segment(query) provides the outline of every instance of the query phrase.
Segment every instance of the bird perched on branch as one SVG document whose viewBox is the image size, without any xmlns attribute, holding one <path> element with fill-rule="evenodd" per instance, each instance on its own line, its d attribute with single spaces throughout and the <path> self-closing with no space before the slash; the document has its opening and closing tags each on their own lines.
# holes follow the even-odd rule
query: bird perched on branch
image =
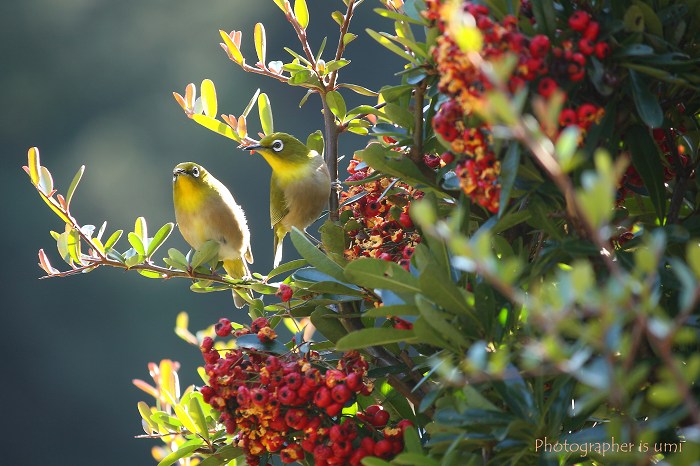
<svg viewBox="0 0 700 466">
<path fill-rule="evenodd" d="M 249 145 L 243 149 L 259 152 L 272 168 L 270 187 L 270 214 L 271 226 L 274 231 L 274 268 L 280 264 L 282 257 L 282 247 L 284 238 L 293 227 L 304 230 L 319 217 L 327 203 L 330 195 L 331 182 L 328 168 L 322 156 L 316 151 L 310 149 L 300 141 L 291 135 L 277 132 L 266 136 L 256 145 Z"/>
<path fill-rule="evenodd" d="M 235 279 L 239 279 L 251 276 L 246 263 L 254 263 L 250 245 L 250 234 L 244 212 L 236 202 L 228 189 L 202 166 L 193 162 L 185 162 L 177 165 L 173 171 L 173 196 L 176 219 L 183 238 L 196 250 L 209 240 L 219 243 L 218 255 L 228 275 Z M 240 293 L 246 293 L 252 300 L 252 292 L 248 290 L 239 292 L 234 288 L 233 295 L 236 307 L 243 307 L 246 301 Z"/>
</svg>

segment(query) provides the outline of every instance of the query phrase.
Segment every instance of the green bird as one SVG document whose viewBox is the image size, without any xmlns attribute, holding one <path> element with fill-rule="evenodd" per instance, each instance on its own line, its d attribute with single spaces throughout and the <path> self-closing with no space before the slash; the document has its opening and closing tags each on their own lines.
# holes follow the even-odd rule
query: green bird
<svg viewBox="0 0 700 466">
<path fill-rule="evenodd" d="M 236 280 L 251 276 L 247 264 L 254 262 L 250 244 L 250 234 L 244 212 L 234 199 L 230 191 L 201 165 L 193 162 L 185 162 L 177 165 L 173 171 L 173 197 L 176 220 L 182 235 L 189 245 L 196 250 L 209 240 L 219 243 L 218 255 L 227 274 Z M 234 304 L 240 309 L 247 301 L 233 289 Z M 248 297 L 252 298 L 252 292 L 247 290 Z"/>
<path fill-rule="evenodd" d="M 274 231 L 274 268 L 281 263 L 283 240 L 293 226 L 303 231 L 318 218 L 327 204 L 330 195 L 331 183 L 328 167 L 320 154 L 316 151 L 310 149 L 300 141 L 289 134 L 277 132 L 266 136 L 256 145 L 250 145 L 243 149 L 259 152 L 272 168 L 270 187 L 270 214 L 271 226 Z"/>
</svg>

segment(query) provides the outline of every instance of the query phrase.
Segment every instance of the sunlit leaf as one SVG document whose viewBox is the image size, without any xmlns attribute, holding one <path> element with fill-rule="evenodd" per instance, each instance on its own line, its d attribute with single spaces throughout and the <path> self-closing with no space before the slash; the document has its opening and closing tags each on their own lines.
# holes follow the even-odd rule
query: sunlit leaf
<svg viewBox="0 0 700 466">
<path fill-rule="evenodd" d="M 336 345 L 336 350 L 343 351 L 365 348 L 372 346 L 381 346 L 393 343 L 410 342 L 415 341 L 415 333 L 411 330 L 403 330 L 384 327 L 379 328 L 367 328 L 354 331 L 339 339 Z"/>
<path fill-rule="evenodd" d="M 37 147 L 33 147 L 28 150 L 28 170 L 31 181 L 35 186 L 39 183 L 39 171 L 41 166 L 40 161 L 39 149 Z"/>
<path fill-rule="evenodd" d="M 121 237 L 123 233 L 123 230 L 117 230 L 112 234 L 104 244 L 105 251 L 106 250 L 108 250 L 113 247 L 116 243 Z"/>
<path fill-rule="evenodd" d="M 145 256 L 145 248 L 141 238 L 137 234 L 133 232 L 129 232 L 127 237 L 129 242 L 136 252 L 141 256 Z"/>
<path fill-rule="evenodd" d="M 195 121 L 199 124 L 210 130 L 237 142 L 241 142 L 241 138 L 235 133 L 231 127 L 220 121 L 205 115 L 196 114 L 191 117 Z"/>
<path fill-rule="evenodd" d="M 256 23 L 254 30 L 254 39 L 255 47 L 259 62 L 265 66 L 266 60 L 266 37 L 264 25 L 261 23 Z"/>
<path fill-rule="evenodd" d="M 331 91 L 326 94 L 326 100 L 331 111 L 341 122 L 345 118 L 347 109 L 345 102 L 342 96 L 339 92 L 335 91 Z"/>
<path fill-rule="evenodd" d="M 151 241 L 146 252 L 146 257 L 150 258 L 169 236 L 174 228 L 174 223 L 167 223 L 162 226 L 154 236 Z"/>
<path fill-rule="evenodd" d="M 274 132 L 273 121 L 273 116 L 271 108 L 270 101 L 266 93 L 262 93 L 258 96 L 257 103 L 258 103 L 259 115 L 262 129 L 264 134 L 268 135 Z"/>
<path fill-rule="evenodd" d="M 78 171 L 75 175 L 67 191 L 66 196 L 66 206 L 69 207 L 74 193 L 80 181 L 85 170 L 85 165 L 82 165 Z"/>
<path fill-rule="evenodd" d="M 354 84 L 346 83 L 342 83 L 337 86 L 339 87 L 346 88 L 351 90 L 359 94 L 372 97 L 377 97 L 378 93 L 362 86 Z"/>
<path fill-rule="evenodd" d="M 220 245 L 217 241 L 209 240 L 204 243 L 193 255 L 191 261 L 191 266 L 194 270 L 201 265 L 211 263 L 218 255 Z"/>
<path fill-rule="evenodd" d="M 307 5 L 305 0 L 296 0 L 294 4 L 294 13 L 302 29 L 307 29 L 309 22 L 309 13 Z"/>
<path fill-rule="evenodd" d="M 203 111 L 206 116 L 213 118 L 217 117 L 218 107 L 217 98 L 215 86 L 213 82 L 209 79 L 204 79 L 201 84 L 201 98 L 203 107 Z"/>
<path fill-rule="evenodd" d="M 239 49 L 229 35 L 224 30 L 219 30 L 221 36 L 233 60 L 237 63 L 241 65 L 244 63 L 244 59 Z"/>
</svg>

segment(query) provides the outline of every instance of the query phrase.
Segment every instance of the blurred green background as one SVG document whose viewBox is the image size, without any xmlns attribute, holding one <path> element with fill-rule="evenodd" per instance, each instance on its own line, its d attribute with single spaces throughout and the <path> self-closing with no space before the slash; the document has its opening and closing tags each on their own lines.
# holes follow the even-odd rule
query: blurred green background
<svg viewBox="0 0 700 466">
<path fill-rule="evenodd" d="M 149 379 L 146 364 L 166 357 L 180 361 L 182 386 L 198 382 L 195 369 L 202 362 L 197 350 L 173 335 L 176 314 L 184 310 L 190 314 L 192 330 L 202 328 L 225 316 L 245 322 L 247 317 L 233 308 L 230 293 L 193 294 L 185 280 L 159 281 L 113 269 L 101 269 L 86 275 L 62 279 L 37 280 L 43 273 L 36 265 L 38 249 L 44 248 L 56 267 L 62 264 L 48 231 L 64 228 L 59 219 L 44 205 L 21 169 L 29 146 L 38 146 L 60 192 L 64 192 L 81 164 L 88 166 L 71 208 L 81 224 L 98 224 L 108 220 L 108 234 L 117 229 L 131 229 L 136 216 L 145 216 L 152 232 L 166 222 L 175 221 L 171 202 L 171 170 L 178 162 L 192 160 L 202 163 L 229 187 L 248 215 L 256 261 L 253 270 L 266 274 L 272 263 L 272 240 L 268 212 L 269 168 L 261 158 L 237 149 L 234 143 L 188 121 L 172 97 L 173 90 L 183 93 L 187 83 L 209 78 L 217 84 L 220 112 L 239 114 L 258 86 L 271 97 L 276 129 L 292 133 L 303 139 L 322 124 L 318 98 L 311 98 L 301 110 L 297 106 L 305 91 L 241 71 L 220 48 L 218 30 L 243 29 L 243 53 L 254 63 L 253 24 L 264 22 L 268 38 L 268 60 L 288 60 L 284 45 L 300 50 L 293 32 L 272 0 L 59 0 L 4 0 L 0 6 L 0 85 L 2 100 L 0 139 L 5 166 L 1 173 L 4 259 L 0 321 L 2 360 L 2 429 L 6 447 L 0 457 L 2 465 L 153 465 L 149 450 L 160 442 L 132 438 L 142 432 L 136 402 L 149 399 L 131 384 L 133 378 Z M 387 30 L 392 25 L 371 11 L 380 4 L 373 0 L 361 6 L 351 28 L 361 37 L 350 45 L 346 56 L 354 62 L 340 73 L 343 80 L 374 88 L 395 81 L 391 74 L 400 68 L 399 59 L 379 49 L 364 32 L 364 27 Z M 328 34 L 327 60 L 335 50 L 337 27 L 330 17 L 332 10 L 345 8 L 340 0 L 307 0 L 311 12 L 310 39 L 315 49 Z M 347 160 L 366 140 L 355 136 L 341 137 L 341 152 Z M 170 246 L 188 250 L 177 230 L 161 250 L 161 257 Z M 375 102 L 346 93 L 349 105 Z M 285 260 L 295 256 L 287 238 Z M 117 249 L 128 249 L 123 238 Z"/>
</svg>

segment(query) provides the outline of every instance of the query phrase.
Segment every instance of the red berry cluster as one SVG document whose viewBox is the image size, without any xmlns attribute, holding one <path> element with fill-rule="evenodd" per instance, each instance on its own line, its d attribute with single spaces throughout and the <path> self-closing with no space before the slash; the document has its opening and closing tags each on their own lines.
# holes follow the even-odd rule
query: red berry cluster
<svg viewBox="0 0 700 466">
<path fill-rule="evenodd" d="M 313 458 L 315 466 L 338 465 L 358 466 L 365 456 L 378 456 L 388 460 L 403 450 L 403 432 L 410 422 L 403 421 L 395 427 L 386 426 L 389 419 L 388 413 L 375 405 L 357 413 L 356 417 L 342 417 L 342 408 L 353 403 L 358 394 L 369 395 L 373 389 L 373 383 L 366 377 L 368 365 L 362 356 L 356 351 L 345 353 L 334 368 L 323 369 L 318 355 L 291 353 L 279 355 L 243 347 L 224 350 L 215 349 L 213 338 L 206 337 L 200 346 L 205 362 L 205 370 L 210 382 L 201 389 L 204 400 L 221 413 L 220 421 L 224 424 L 228 433 L 234 435 L 235 444 L 246 451 L 248 465 L 257 466 L 264 454 L 278 454 L 283 463 L 302 462 L 307 456 Z M 257 318 L 250 327 L 235 334 L 255 333 L 263 341 L 275 334 L 266 318 Z M 231 322 L 222 318 L 216 326 L 217 335 L 224 337 L 232 334 Z"/>
<path fill-rule="evenodd" d="M 443 103 L 433 120 L 433 128 L 449 146 L 450 151 L 458 160 L 456 171 L 461 181 L 461 187 L 471 199 L 491 212 L 497 212 L 499 207 L 500 187 L 498 180 L 500 165 L 492 148 L 490 129 L 488 125 L 474 123 L 475 117 L 486 104 L 485 93 L 493 87 L 488 78 L 471 61 L 449 34 L 446 26 L 451 7 L 441 0 L 429 0 L 426 16 L 435 21 L 442 33 L 433 52 L 440 78 L 438 87 L 449 99 Z M 517 55 L 518 62 L 507 83 L 512 93 L 528 85 L 546 100 L 563 87 L 569 87 L 585 77 L 586 67 L 592 57 L 602 60 L 610 55 L 610 44 L 599 40 L 600 24 L 593 20 L 590 14 L 578 9 L 569 17 L 566 25 L 559 31 L 554 45 L 548 36 L 540 34 L 530 38 L 519 30 L 518 21 L 514 16 L 506 16 L 499 22 L 493 19 L 487 6 L 466 1 L 462 9 L 473 16 L 484 42 L 481 55 L 485 61 L 498 61 L 507 53 Z M 560 129 L 570 125 L 577 125 L 584 131 L 603 117 L 603 108 L 591 102 L 581 102 L 564 109 L 559 118 Z M 523 2 L 520 16 L 534 24 L 535 20 L 528 2 Z M 472 122 L 473 127 L 467 128 L 466 121 Z"/>
<path fill-rule="evenodd" d="M 356 201 L 342 207 L 341 219 L 344 223 L 351 242 L 345 252 L 346 259 L 350 260 L 360 257 L 372 257 L 396 262 L 408 270 L 415 245 L 419 243 L 421 239 L 413 224 L 409 214 L 411 200 L 421 198 L 423 193 L 402 182 L 396 182 L 391 188 L 389 193 L 385 194 L 392 181 L 385 177 L 362 184 L 351 186 L 341 194 L 341 203 L 362 194 L 366 194 Z M 347 170 L 350 176 L 345 180 L 349 182 L 365 180 L 375 172 L 362 162 L 352 159 Z"/>
</svg>

